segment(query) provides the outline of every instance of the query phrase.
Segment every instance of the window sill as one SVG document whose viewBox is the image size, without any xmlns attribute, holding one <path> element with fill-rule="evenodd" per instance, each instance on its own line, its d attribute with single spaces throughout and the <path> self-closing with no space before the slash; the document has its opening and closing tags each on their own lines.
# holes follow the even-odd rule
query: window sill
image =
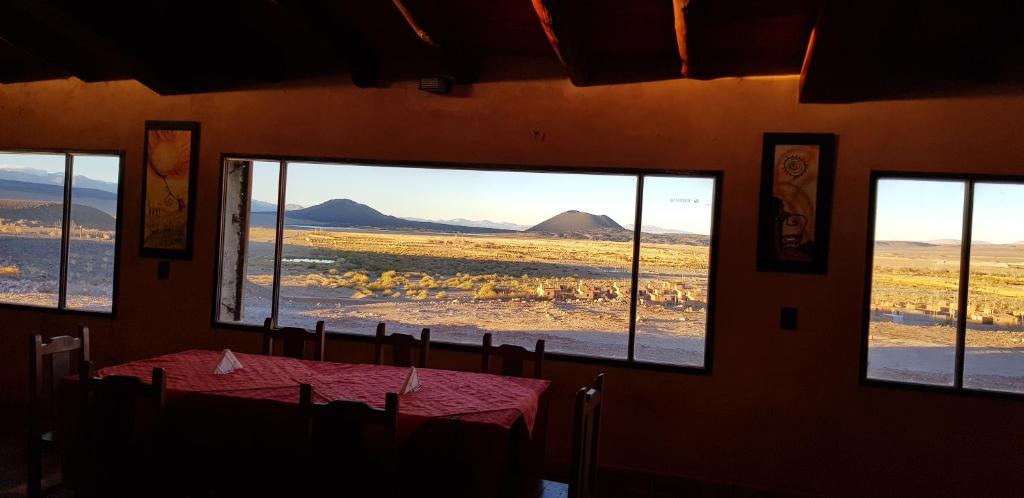
<svg viewBox="0 0 1024 498">
<path fill-rule="evenodd" d="M 866 388 L 873 388 L 899 390 L 905 391 L 960 396 L 970 398 L 978 398 L 1024 400 L 1024 393 L 1018 393 L 1006 391 L 987 390 L 974 388 L 959 388 L 952 386 L 926 384 L 867 378 L 862 376 L 860 380 L 860 386 Z"/>
<path fill-rule="evenodd" d="M 55 307 L 50 307 L 11 303 L 0 303 L 0 309 L 23 311 L 37 312 L 49 314 L 79 316 L 93 316 L 103 318 L 116 318 L 116 308 L 109 312 L 69 309 L 59 309 Z"/>
<path fill-rule="evenodd" d="M 601 365 L 618 368 L 666 372 L 691 374 L 705 376 L 710 376 L 711 372 L 710 367 L 704 367 L 677 365 L 639 361 L 630 361 L 623 359 L 606 358 L 560 353 L 545 352 L 545 359 L 560 362 Z M 472 353 L 479 353 L 482 347 L 478 345 L 431 341 L 431 348 L 444 351 L 452 351 Z M 364 342 L 373 343 L 375 338 L 371 335 L 340 332 L 327 330 L 327 340 Z M 262 328 L 256 325 L 227 323 L 214 321 L 212 325 L 216 329 L 238 330 L 247 332 L 260 333 Z"/>
</svg>

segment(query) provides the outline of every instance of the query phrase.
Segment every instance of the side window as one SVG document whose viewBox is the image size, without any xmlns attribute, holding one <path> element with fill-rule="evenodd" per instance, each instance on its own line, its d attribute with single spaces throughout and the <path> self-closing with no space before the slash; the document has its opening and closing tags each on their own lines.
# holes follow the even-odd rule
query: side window
<svg viewBox="0 0 1024 498">
<path fill-rule="evenodd" d="M 874 237 L 869 308 L 866 375 L 867 379 L 972 389 L 1024 392 L 1024 241 L 1024 185 L 977 182 L 971 179 L 879 178 L 875 181 Z"/>
<path fill-rule="evenodd" d="M 0 153 L 0 302 L 17 305 L 105 313 L 113 312 L 117 247 L 119 184 L 122 162 L 119 155 L 64 153 Z"/>
</svg>

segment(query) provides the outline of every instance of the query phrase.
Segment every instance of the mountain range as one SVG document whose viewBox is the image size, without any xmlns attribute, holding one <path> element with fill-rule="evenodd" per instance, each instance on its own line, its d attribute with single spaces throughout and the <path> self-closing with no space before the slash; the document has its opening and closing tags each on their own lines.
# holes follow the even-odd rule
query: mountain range
<svg viewBox="0 0 1024 498">
<path fill-rule="evenodd" d="M 961 243 L 960 239 L 933 239 L 935 240 L 921 241 L 883 240 L 878 240 L 875 244 L 879 246 L 890 247 L 908 246 L 919 247 L 952 246 L 959 246 Z M 1024 245 L 1024 241 L 1018 241 L 1006 243 L 997 243 L 981 240 L 972 240 L 971 245 Z"/>
<path fill-rule="evenodd" d="M 413 217 L 405 217 L 403 218 L 412 221 L 439 223 L 444 224 L 465 226 L 483 228 L 491 228 L 507 230 L 520 231 L 526 230 L 531 225 L 524 225 L 507 222 L 497 222 L 489 220 L 473 220 L 462 218 L 449 219 L 445 220 L 417 218 Z"/>
<path fill-rule="evenodd" d="M 252 200 L 251 207 L 252 212 L 257 213 L 276 213 L 277 209 L 277 204 L 273 202 L 262 201 L 258 200 Z M 301 209 L 304 207 L 297 204 L 285 204 L 285 211 L 291 211 Z"/>
<path fill-rule="evenodd" d="M 0 165 L 0 180 L 10 180 L 59 186 L 63 186 L 64 180 L 64 173 L 52 173 L 39 169 L 4 165 Z M 118 184 L 116 183 L 93 179 L 82 175 L 75 175 L 73 179 L 73 186 L 77 188 L 86 188 L 105 191 L 116 194 L 118 190 Z"/>
<path fill-rule="evenodd" d="M 342 227 L 475 234 L 517 234 L 593 240 L 626 241 L 632 240 L 633 232 L 620 225 L 608 216 L 592 214 L 575 210 L 565 211 L 531 227 L 516 230 L 491 226 L 472 226 L 467 223 L 480 224 L 485 222 L 459 219 L 446 221 L 466 223 L 447 223 L 401 218 L 385 214 L 369 206 L 347 199 L 333 199 L 311 207 L 286 211 L 285 216 L 286 225 L 297 226 Z M 693 234 L 667 234 L 643 233 L 643 241 L 655 243 L 680 243 L 692 245 L 706 245 L 710 242 L 708 236 Z M 276 222 L 276 212 L 253 212 L 251 222 L 252 226 L 273 227 Z M 500 223 L 486 221 L 496 226 Z"/>
<path fill-rule="evenodd" d="M 27 201 L 39 201 L 62 202 L 64 193 L 63 184 L 59 185 L 4 179 L 0 179 L 0 199 Z M 72 188 L 72 202 L 77 205 L 88 206 L 99 210 L 114 218 L 117 214 L 117 194 L 106 190 L 78 187 Z"/>
</svg>

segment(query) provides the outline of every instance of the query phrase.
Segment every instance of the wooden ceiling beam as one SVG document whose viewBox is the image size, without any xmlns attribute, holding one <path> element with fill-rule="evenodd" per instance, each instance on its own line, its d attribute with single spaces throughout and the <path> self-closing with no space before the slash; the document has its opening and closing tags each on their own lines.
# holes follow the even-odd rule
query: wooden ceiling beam
<svg viewBox="0 0 1024 498">
<path fill-rule="evenodd" d="M 0 0 L 0 35 L 10 43 L 25 52 L 88 82 L 129 78 L 130 58 L 115 46 L 75 20 L 46 0 Z"/>
<path fill-rule="evenodd" d="M 553 50 L 565 69 L 572 83 L 576 86 L 585 86 L 587 83 L 585 75 L 584 64 L 579 25 L 582 20 L 580 3 L 576 0 L 531 0 L 534 8 L 542 27 Z"/>
<path fill-rule="evenodd" d="M 676 36 L 676 40 L 681 66 L 680 73 L 683 78 L 688 77 L 689 67 L 689 59 L 687 41 L 686 10 L 690 0 L 673 0 L 674 24 Z"/>
<path fill-rule="evenodd" d="M 457 84 L 474 84 L 480 77 L 480 65 L 479 58 L 456 32 L 453 25 L 432 0 L 391 0 L 415 35 L 422 43 L 435 51 L 445 69 L 449 72 Z"/>
<path fill-rule="evenodd" d="M 358 26 L 359 13 L 347 2 L 339 2 L 333 6 L 337 11 L 333 10 L 323 1 L 293 0 L 276 0 L 294 18 L 320 35 L 336 54 L 338 61 L 349 69 L 352 83 L 359 88 L 379 87 L 381 75 L 381 65 L 379 57 L 373 45 Z"/>
<path fill-rule="evenodd" d="M 66 78 L 70 76 L 65 70 L 54 66 L 12 45 L 0 37 L 0 84 L 47 80 L 52 79 Z"/>
</svg>

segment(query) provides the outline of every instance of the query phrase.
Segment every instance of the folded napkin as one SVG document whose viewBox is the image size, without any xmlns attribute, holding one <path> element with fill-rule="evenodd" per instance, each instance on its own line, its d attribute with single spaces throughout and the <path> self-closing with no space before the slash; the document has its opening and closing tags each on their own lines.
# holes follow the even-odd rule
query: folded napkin
<svg viewBox="0 0 1024 498">
<path fill-rule="evenodd" d="M 406 394 L 417 391 L 420 387 L 420 383 L 418 377 L 415 367 L 411 367 L 408 376 L 403 385 L 400 391 L 400 394 Z"/>
<path fill-rule="evenodd" d="M 235 370 L 243 368 L 243 366 L 231 351 L 230 349 L 224 349 L 220 360 L 214 371 L 214 374 L 221 375 L 230 373 Z"/>
</svg>

